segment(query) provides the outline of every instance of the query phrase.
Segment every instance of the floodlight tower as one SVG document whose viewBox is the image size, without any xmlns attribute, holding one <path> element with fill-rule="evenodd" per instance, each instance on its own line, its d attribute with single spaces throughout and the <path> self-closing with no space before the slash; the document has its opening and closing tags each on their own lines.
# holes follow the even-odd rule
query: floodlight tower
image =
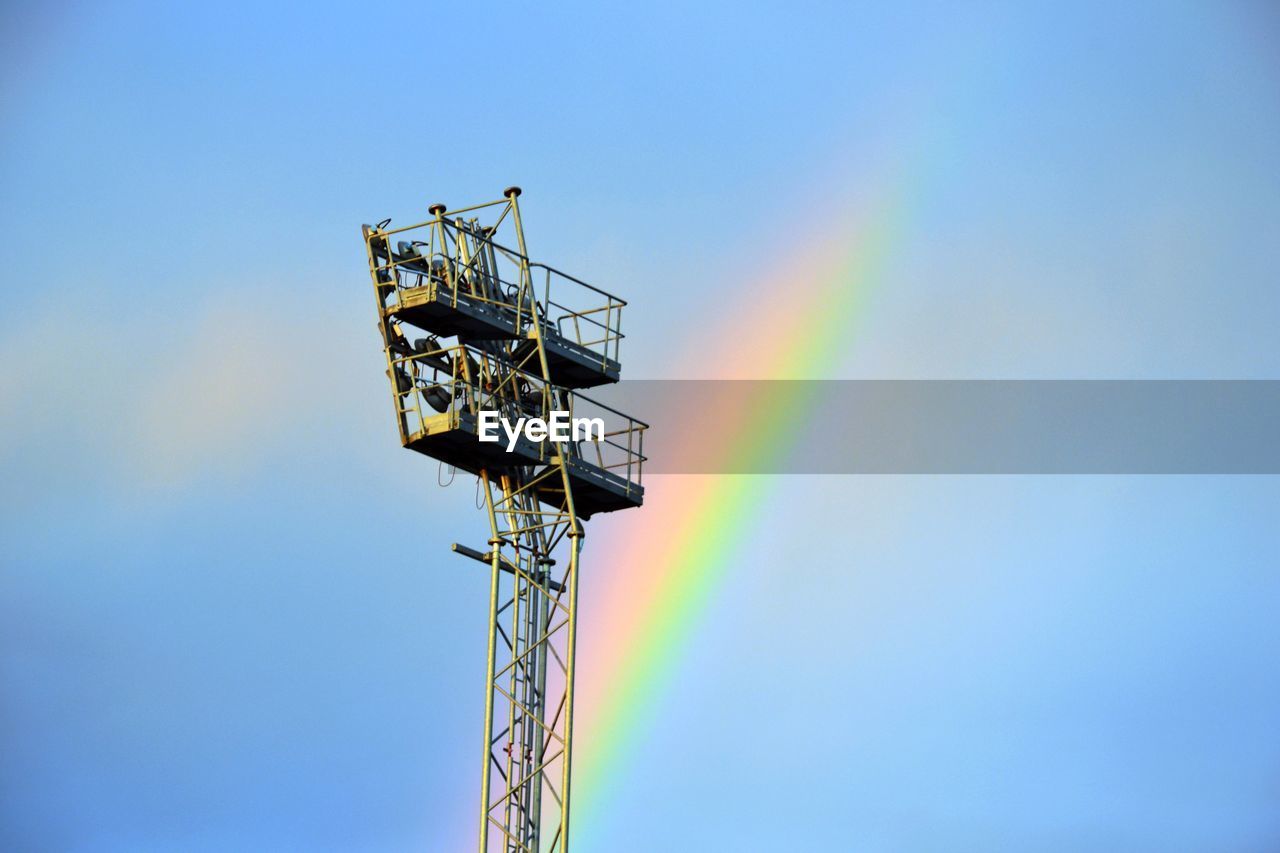
<svg viewBox="0 0 1280 853">
<path fill-rule="evenodd" d="M 453 551 L 485 564 L 491 570 L 479 850 L 567 853 L 578 586 L 584 522 L 594 514 L 641 506 L 644 423 L 584 396 L 580 390 L 619 381 L 622 299 L 529 258 L 517 201 L 521 189 L 510 186 L 500 200 L 451 211 L 442 203 L 430 206 L 431 220 L 402 228 L 390 228 L 390 219 L 363 229 L 401 445 L 479 477 L 490 534 L 485 551 L 454 543 Z M 492 411 L 512 425 L 521 417 L 549 420 L 555 411 L 576 419 L 598 419 L 604 428 L 571 442 L 519 437 L 513 445 L 481 441 L 481 415 Z M 409 340 L 414 327 L 424 336 Z"/>
</svg>

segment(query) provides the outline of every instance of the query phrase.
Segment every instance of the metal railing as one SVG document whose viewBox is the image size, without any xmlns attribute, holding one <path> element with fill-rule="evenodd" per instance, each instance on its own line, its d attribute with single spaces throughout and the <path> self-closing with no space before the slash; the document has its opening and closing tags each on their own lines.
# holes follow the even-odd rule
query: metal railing
<svg viewBox="0 0 1280 853">
<path fill-rule="evenodd" d="M 559 270 L 540 263 L 532 263 L 529 267 L 544 270 L 543 302 L 548 315 L 547 322 L 554 325 L 556 333 L 565 340 L 569 340 L 601 357 L 603 369 L 605 360 L 620 362 L 620 343 L 624 336 L 621 330 L 621 310 L 627 303 L 611 294 Z M 565 327 L 572 327 L 572 335 Z"/>
</svg>

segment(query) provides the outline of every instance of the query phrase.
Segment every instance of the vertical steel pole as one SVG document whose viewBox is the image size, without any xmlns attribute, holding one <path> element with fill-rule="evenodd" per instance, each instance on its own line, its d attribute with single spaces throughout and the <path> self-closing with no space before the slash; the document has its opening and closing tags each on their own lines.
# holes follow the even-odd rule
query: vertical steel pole
<svg viewBox="0 0 1280 853">
<path fill-rule="evenodd" d="M 528 535 L 530 542 L 528 566 L 530 576 L 539 582 L 526 584 L 537 605 L 531 610 L 532 624 L 531 635 L 538 645 L 532 657 L 533 675 L 529 707 L 533 709 L 539 722 L 546 724 L 547 698 L 546 694 L 547 672 L 547 647 L 551 640 L 548 634 L 548 599 L 538 584 L 545 585 L 541 576 L 544 551 L 538 545 L 536 532 L 531 531 Z M 539 770 L 531 781 L 529 793 L 529 814 L 534 824 L 530 839 L 533 850 L 540 850 L 542 831 L 542 798 L 545 770 Z M 546 732 L 539 724 L 529 731 L 530 768 L 541 768 Z"/>
<path fill-rule="evenodd" d="M 485 493 L 487 510 L 491 528 L 491 569 L 490 606 L 487 649 L 486 691 L 484 717 L 484 742 L 481 801 L 481 820 L 479 842 L 480 853 L 487 853 L 488 848 L 490 784 L 492 757 L 493 684 L 495 675 L 500 563 L 498 524 L 494 508 L 490 482 L 487 470 L 481 470 L 481 478 Z"/>
<path fill-rule="evenodd" d="M 566 672 L 564 715 L 564 743 L 561 787 L 562 791 L 560 834 L 560 853 L 568 853 L 569 845 L 570 788 L 571 782 L 573 701 L 576 649 L 576 618 L 578 591 L 578 572 L 582 533 L 575 517 L 569 537 L 571 541 L 569 579 L 569 604 L 568 633 L 565 668 Z"/>
</svg>

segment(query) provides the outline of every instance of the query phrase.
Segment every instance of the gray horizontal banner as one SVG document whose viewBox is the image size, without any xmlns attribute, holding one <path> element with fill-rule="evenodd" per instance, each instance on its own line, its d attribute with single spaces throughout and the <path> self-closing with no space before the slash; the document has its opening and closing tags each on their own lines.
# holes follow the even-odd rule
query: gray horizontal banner
<svg viewBox="0 0 1280 853">
<path fill-rule="evenodd" d="M 1280 381 L 1190 380 L 1163 381 L 1097 380 L 1008 381 L 890 380 L 811 381 L 625 380 L 586 394 L 650 424 L 644 439 L 646 473 L 847 474 L 1280 474 Z"/>
</svg>

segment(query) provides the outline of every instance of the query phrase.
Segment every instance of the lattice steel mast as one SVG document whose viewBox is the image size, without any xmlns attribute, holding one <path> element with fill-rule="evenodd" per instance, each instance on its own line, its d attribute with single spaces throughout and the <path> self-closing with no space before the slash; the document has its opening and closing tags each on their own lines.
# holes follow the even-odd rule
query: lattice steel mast
<svg viewBox="0 0 1280 853">
<path fill-rule="evenodd" d="M 623 300 L 528 258 L 518 204 L 519 188 L 510 187 L 501 200 L 450 212 L 440 203 L 430 208 L 433 220 L 393 230 L 387 221 L 363 229 L 402 444 L 479 477 L 491 533 L 486 552 L 454 543 L 454 551 L 487 564 L 491 572 L 480 849 L 567 853 L 578 579 L 584 520 L 593 514 L 641 505 L 644 423 L 582 396 L 580 389 L 618 381 Z M 603 434 L 573 443 L 519 439 L 515 447 L 479 441 L 479 416 L 489 410 L 515 423 L 520 416 L 549 419 L 551 411 L 603 420 Z M 421 328 L 427 335 L 409 342 L 405 327 Z M 514 237 L 515 247 L 501 243 L 505 232 Z"/>
</svg>

